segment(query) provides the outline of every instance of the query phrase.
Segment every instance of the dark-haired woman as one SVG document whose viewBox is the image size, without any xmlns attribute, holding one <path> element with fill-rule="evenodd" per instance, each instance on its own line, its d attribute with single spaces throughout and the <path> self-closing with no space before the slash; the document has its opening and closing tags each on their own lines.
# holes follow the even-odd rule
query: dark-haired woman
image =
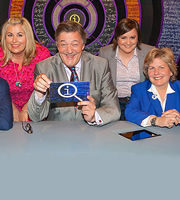
<svg viewBox="0 0 180 200">
<path fill-rule="evenodd" d="M 133 19 L 125 18 L 118 23 L 115 29 L 113 44 L 100 48 L 99 56 L 106 58 L 108 60 L 114 85 L 115 85 L 118 91 L 118 96 L 121 109 L 121 120 L 125 119 L 124 115 L 125 107 L 128 102 L 131 95 L 131 86 L 137 83 L 145 80 L 143 72 L 144 57 L 147 55 L 148 51 L 154 47 L 152 46 L 141 43 L 141 36 L 139 26 L 137 21 Z"/>
</svg>

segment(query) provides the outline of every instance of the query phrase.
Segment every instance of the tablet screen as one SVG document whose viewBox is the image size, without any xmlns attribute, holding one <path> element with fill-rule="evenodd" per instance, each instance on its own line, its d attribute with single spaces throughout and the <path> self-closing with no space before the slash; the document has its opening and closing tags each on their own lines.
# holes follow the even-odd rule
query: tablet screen
<svg viewBox="0 0 180 200">
<path fill-rule="evenodd" d="M 153 137 L 160 136 L 160 134 L 157 134 L 152 132 L 145 129 L 141 129 L 143 130 L 132 131 L 130 132 L 120 133 L 118 134 L 129 139 L 133 141 L 142 139 L 149 138 Z"/>
</svg>

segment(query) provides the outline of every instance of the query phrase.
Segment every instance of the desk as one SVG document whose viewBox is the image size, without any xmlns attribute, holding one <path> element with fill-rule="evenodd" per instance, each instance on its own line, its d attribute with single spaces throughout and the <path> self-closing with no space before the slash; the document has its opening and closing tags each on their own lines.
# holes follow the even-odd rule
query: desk
<svg viewBox="0 0 180 200">
<path fill-rule="evenodd" d="M 0 131 L 0 156 L 1 160 L 0 189 L 1 187 L 0 199 L 16 199 L 20 200 L 35 199 L 41 200 L 48 199 L 52 200 L 59 199 L 65 200 L 74 199 L 92 200 L 137 199 L 143 200 L 152 199 L 174 200 L 179 198 L 180 164 L 180 127 L 175 127 L 171 129 L 166 128 L 150 127 L 146 129 L 162 134 L 162 136 L 138 141 L 131 141 L 123 137 L 118 135 L 119 132 L 135 130 L 142 128 L 129 122 L 125 122 L 121 121 L 109 124 L 102 127 L 96 127 L 90 126 L 83 122 L 67 121 L 62 121 L 58 122 L 52 121 L 44 121 L 37 123 L 31 122 L 34 133 L 30 134 L 26 133 L 22 128 L 21 123 L 14 123 L 14 127 L 8 131 Z"/>
</svg>

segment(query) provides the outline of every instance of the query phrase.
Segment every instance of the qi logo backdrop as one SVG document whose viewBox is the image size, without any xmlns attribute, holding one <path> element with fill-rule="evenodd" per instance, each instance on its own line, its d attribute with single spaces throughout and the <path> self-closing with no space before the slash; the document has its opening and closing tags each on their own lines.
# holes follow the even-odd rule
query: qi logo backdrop
<svg viewBox="0 0 180 200">
<path fill-rule="evenodd" d="M 57 50 L 55 44 L 54 37 L 54 33 L 57 26 L 61 21 L 68 19 L 79 22 L 85 29 L 88 35 L 88 38 L 86 46 L 86 50 L 94 54 L 98 54 L 99 48 L 112 42 L 115 27 L 118 21 L 124 17 L 135 18 L 139 23 L 141 27 L 142 37 L 142 41 L 148 44 L 155 45 L 159 47 L 170 47 L 174 51 L 177 63 L 180 58 L 180 5 L 179 0 L 101 0 L 28 0 L 12 0 L 8 1 L 0 0 L 1 4 L 5 7 L 0 9 L 1 24 L 3 19 L 6 20 L 7 17 L 21 15 L 27 18 L 31 23 L 37 40 L 45 45 L 50 50 L 52 54 L 55 54 Z"/>
</svg>

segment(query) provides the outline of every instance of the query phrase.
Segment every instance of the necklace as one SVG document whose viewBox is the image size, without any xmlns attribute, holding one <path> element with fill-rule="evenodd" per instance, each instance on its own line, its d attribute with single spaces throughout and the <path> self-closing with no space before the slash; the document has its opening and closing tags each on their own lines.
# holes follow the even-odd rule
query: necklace
<svg viewBox="0 0 180 200">
<path fill-rule="evenodd" d="M 17 80 L 15 84 L 17 87 L 21 87 L 22 84 L 21 79 L 24 71 L 24 67 L 23 67 L 21 75 L 19 79 L 18 80 L 17 70 L 15 68 L 15 63 L 13 61 L 14 70 L 16 74 L 16 80 Z"/>
</svg>

